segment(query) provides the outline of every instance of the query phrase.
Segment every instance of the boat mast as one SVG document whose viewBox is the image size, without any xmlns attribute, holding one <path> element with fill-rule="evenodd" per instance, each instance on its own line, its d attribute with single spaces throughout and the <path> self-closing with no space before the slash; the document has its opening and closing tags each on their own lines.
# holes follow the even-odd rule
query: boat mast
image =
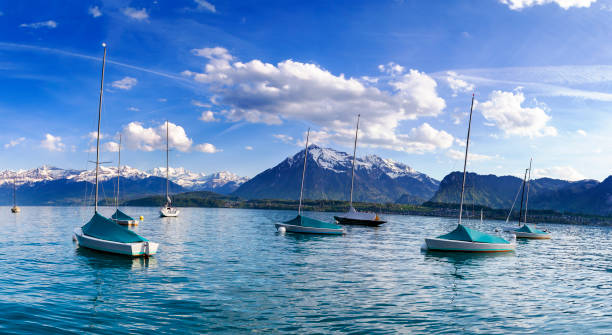
<svg viewBox="0 0 612 335">
<path fill-rule="evenodd" d="M 14 206 L 12 207 L 16 207 L 16 175 L 14 178 L 14 189 L 13 196 L 14 194 L 13 198 L 14 202 L 13 200 Z"/>
<path fill-rule="evenodd" d="M 118 159 L 117 176 L 117 182 L 116 201 L 116 209 L 118 209 L 119 198 L 120 172 L 120 164 L 121 152 L 120 154 L 121 148 L 121 133 L 119 139 L 118 155 Z"/>
<path fill-rule="evenodd" d="M 527 224 L 527 217 L 528 203 L 530 186 L 531 170 L 532 162 L 532 158 L 530 158 L 529 173 L 528 172 L 527 187 L 526 197 L 525 206 L 524 219 L 524 223 Z"/>
<path fill-rule="evenodd" d="M 309 134 L 310 128 L 308 128 L 307 135 L 305 152 L 304 161 L 303 171 L 301 183 L 300 194 L 299 204 L 298 211 L 298 215 L 301 215 L 301 209 L 303 194 L 303 190 L 305 174 L 307 159 L 308 150 Z"/>
<path fill-rule="evenodd" d="M 474 93 L 472 97 L 469 120 L 467 137 L 466 142 L 466 147 L 464 161 L 463 177 L 461 193 L 460 207 L 459 218 L 459 225 L 461 225 L 464 198 L 464 194 L 466 177 L 466 172 L 467 160 L 468 156 L 469 142 L 471 127 L 472 114 L 473 110 L 474 100 Z"/>
<path fill-rule="evenodd" d="M 526 169 L 522 187 L 521 200 L 520 208 L 519 213 L 519 218 L 518 223 L 520 228 L 520 226 L 522 215 L 523 203 L 524 199 L 525 187 L 527 175 L 528 169 Z"/>
<path fill-rule="evenodd" d="M 358 114 L 358 118 L 357 123 L 355 137 L 354 145 L 354 149 L 352 165 L 351 185 L 350 194 L 350 208 L 352 208 L 353 198 L 354 178 L 355 163 L 356 157 L 356 148 L 358 136 L 360 114 Z"/>
<path fill-rule="evenodd" d="M 100 89 L 99 100 L 98 116 L 97 133 L 96 158 L 95 181 L 95 199 L 94 210 L 97 214 L 98 204 L 98 187 L 99 161 L 99 154 L 100 134 L 101 112 L 101 107 L 103 95 L 104 69 L 105 71 L 105 61 L 107 50 L 106 43 L 103 43 L 102 45 L 104 49 L 102 69 Z"/>
<path fill-rule="evenodd" d="M 166 130 L 167 135 L 166 146 L 166 156 L 167 160 L 166 173 L 166 200 L 169 201 L 169 130 L 168 119 L 166 122 Z"/>
</svg>

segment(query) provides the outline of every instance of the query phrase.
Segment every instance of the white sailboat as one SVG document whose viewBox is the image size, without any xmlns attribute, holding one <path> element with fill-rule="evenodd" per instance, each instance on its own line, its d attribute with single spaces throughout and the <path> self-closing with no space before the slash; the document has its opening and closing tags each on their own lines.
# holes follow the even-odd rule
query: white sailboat
<svg viewBox="0 0 612 335">
<path fill-rule="evenodd" d="M 459 223 L 455 230 L 435 238 L 425 238 L 425 246 L 426 250 L 456 252 L 507 252 L 515 250 L 515 244 L 508 241 L 498 236 L 488 234 L 472 229 L 465 227 L 462 223 L 462 218 L 464 197 L 466 176 L 466 172 L 471 124 L 474 101 L 474 96 L 473 94 L 469 120 L 464 161 L 463 180 L 462 184 L 459 215 Z"/>
<path fill-rule="evenodd" d="M 110 218 L 117 223 L 123 225 L 133 226 L 138 225 L 138 221 L 133 218 L 120 210 L 119 207 L 119 197 L 120 193 L 119 191 L 120 187 L 121 165 L 121 143 L 122 145 L 121 137 L 121 133 L 119 137 L 118 154 L 117 177 L 116 187 L 116 191 L 115 204 L 116 209 L 115 213 Z"/>
<path fill-rule="evenodd" d="M 355 225 L 378 226 L 387 222 L 381 219 L 376 213 L 358 212 L 353 206 L 354 175 L 355 170 L 356 150 L 358 135 L 360 115 L 358 115 L 355 137 L 354 146 L 354 150 L 352 163 L 351 184 L 350 193 L 349 212 L 333 217 L 339 224 Z"/>
<path fill-rule="evenodd" d="M 303 193 L 304 183 L 308 152 L 309 129 L 308 129 L 306 141 L 306 146 L 304 160 L 303 172 L 301 182 L 300 194 L 298 210 L 298 215 L 294 218 L 288 221 L 280 223 L 276 223 L 275 226 L 280 233 L 289 232 L 295 233 L 316 234 L 322 234 L 341 235 L 345 232 L 343 227 L 332 223 L 325 222 L 307 217 L 302 215 L 301 208 L 303 197 Z"/>
<path fill-rule="evenodd" d="M 172 206 L 172 201 L 169 195 L 169 129 L 169 125 L 167 120 L 166 123 L 166 128 L 167 132 L 166 141 L 166 196 L 166 202 L 164 206 L 160 210 L 160 216 L 165 217 L 177 217 L 180 211 L 176 208 Z"/>
<path fill-rule="evenodd" d="M 102 69 L 100 92 L 98 115 L 96 154 L 95 185 L 95 195 L 94 214 L 90 221 L 81 227 L 73 229 L 73 239 L 77 241 L 79 247 L 84 247 L 95 250 L 112 253 L 133 256 L 149 256 L 156 253 L 159 245 L 149 240 L 103 216 L 98 213 L 98 178 L 100 161 L 99 156 L 100 132 L 101 111 L 103 91 L 104 74 L 106 54 L 106 44 L 103 44 L 104 50 Z"/>
<path fill-rule="evenodd" d="M 530 184 L 531 170 L 532 160 L 530 160 L 529 170 L 529 176 L 527 180 L 527 171 L 525 177 L 523 184 L 523 191 L 521 197 L 521 208 L 519 212 L 519 229 L 514 230 L 513 232 L 517 239 L 519 238 L 524 239 L 551 239 L 551 234 L 547 232 L 536 229 L 535 222 L 532 228 L 527 223 L 527 213 L 529 194 Z M 525 210 L 523 217 L 522 212 L 523 198 L 525 195 Z M 523 224 L 521 227 L 521 218 L 524 218 Z M 525 194 L 525 184 L 527 188 L 527 192 Z"/>
<path fill-rule="evenodd" d="M 20 207 L 16 205 L 16 176 L 14 177 L 13 188 L 13 207 L 11 208 L 11 212 L 14 213 L 20 213 L 21 211 Z"/>
</svg>

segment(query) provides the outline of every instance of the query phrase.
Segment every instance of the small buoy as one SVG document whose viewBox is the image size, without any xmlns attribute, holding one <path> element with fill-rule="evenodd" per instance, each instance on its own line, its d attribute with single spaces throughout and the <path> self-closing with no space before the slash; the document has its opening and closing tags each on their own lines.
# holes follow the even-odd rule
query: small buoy
<svg viewBox="0 0 612 335">
<path fill-rule="evenodd" d="M 143 221 L 145 219 L 143 218 L 145 217 L 141 216 L 139 217 L 140 221 Z"/>
<path fill-rule="evenodd" d="M 278 231 L 280 234 L 284 234 L 286 232 L 286 228 L 282 226 L 278 228 Z"/>
</svg>

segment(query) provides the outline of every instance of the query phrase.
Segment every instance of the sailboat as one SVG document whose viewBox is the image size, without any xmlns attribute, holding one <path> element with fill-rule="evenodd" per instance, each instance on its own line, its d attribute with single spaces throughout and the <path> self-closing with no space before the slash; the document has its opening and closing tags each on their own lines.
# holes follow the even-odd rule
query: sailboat
<svg viewBox="0 0 612 335">
<path fill-rule="evenodd" d="M 352 163 L 350 196 L 349 211 L 343 215 L 335 216 L 333 217 L 338 223 L 342 224 L 353 225 L 357 225 L 378 226 L 387 222 L 380 219 L 378 215 L 373 213 L 360 212 L 356 211 L 353 205 L 354 176 L 355 168 L 356 152 L 356 148 L 358 136 L 359 125 L 360 115 L 358 115 L 357 122 L 354 145 L 354 150 Z"/>
<path fill-rule="evenodd" d="M 164 206 L 160 210 L 160 217 L 177 217 L 180 211 L 176 208 L 172 206 L 172 201 L 169 195 L 169 129 L 169 125 L 167 120 L 166 123 L 166 153 L 166 194 L 166 202 Z"/>
<path fill-rule="evenodd" d="M 138 225 L 138 221 L 123 212 L 119 208 L 119 194 L 120 180 L 121 170 L 120 172 L 121 164 L 121 133 L 119 138 L 118 155 L 117 176 L 116 191 L 115 204 L 116 209 L 115 213 L 110 218 L 117 223 L 123 225 Z"/>
<path fill-rule="evenodd" d="M 466 175 L 466 168 L 467 164 L 472 115 L 474 103 L 474 95 L 473 95 L 471 104 L 464 162 L 463 179 L 461 191 L 461 195 L 459 217 L 458 225 L 455 230 L 435 238 L 426 238 L 425 243 L 427 250 L 458 252 L 507 252 L 515 250 L 515 244 L 508 241 L 498 236 L 488 234 L 472 229 L 465 227 L 462 223 L 463 204 L 464 198 Z"/>
<path fill-rule="evenodd" d="M 100 251 L 131 256 L 149 256 L 155 254 L 158 248 L 158 243 L 150 242 L 145 238 L 105 217 L 98 213 L 98 179 L 100 160 L 99 154 L 101 110 L 102 102 L 104 75 L 106 52 L 106 44 L 102 44 L 104 50 L 99 101 L 96 152 L 95 187 L 95 192 L 94 215 L 86 224 L 79 228 L 75 228 L 73 237 L 77 242 L 79 246 Z"/>
<path fill-rule="evenodd" d="M 520 228 L 513 231 L 517 239 L 519 238 L 526 239 L 551 239 L 551 234 L 537 229 L 535 223 L 532 227 L 527 224 L 527 211 L 529 195 L 530 182 L 531 174 L 531 170 L 532 160 L 530 160 L 529 170 L 529 177 L 527 180 L 527 169 L 523 183 L 521 199 L 521 206 L 519 212 L 519 224 Z M 525 209 L 524 216 L 522 214 L 523 201 L 525 195 Z M 525 218 L 521 227 L 521 218 Z M 527 190 L 526 195 L 525 192 L 525 185 L 527 185 Z"/>
<path fill-rule="evenodd" d="M 300 194 L 298 210 L 298 214 L 294 219 L 281 223 L 274 224 L 279 232 L 307 233 L 310 234 L 330 234 L 339 235 L 344 234 L 344 228 L 335 224 L 321 221 L 303 216 L 301 213 L 301 209 L 303 197 L 304 180 L 308 153 L 309 129 L 308 129 L 306 141 L 306 146 L 303 171 L 301 182 Z"/>
<path fill-rule="evenodd" d="M 13 188 L 13 207 L 11 208 L 11 212 L 14 213 L 20 213 L 21 211 L 20 207 L 17 206 L 16 201 L 16 177 L 14 177 Z"/>
</svg>

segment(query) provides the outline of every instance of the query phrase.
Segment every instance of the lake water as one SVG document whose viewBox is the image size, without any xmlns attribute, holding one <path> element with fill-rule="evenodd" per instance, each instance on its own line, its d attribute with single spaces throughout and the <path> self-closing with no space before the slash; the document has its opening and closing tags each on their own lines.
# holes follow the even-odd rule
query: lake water
<svg viewBox="0 0 612 335">
<path fill-rule="evenodd" d="M 457 224 L 455 219 L 388 215 L 389 223 L 379 228 L 349 227 L 346 236 L 320 236 L 280 235 L 275 232 L 273 222 L 293 218 L 296 212 L 255 210 L 184 208 L 178 218 L 158 218 L 156 208 L 127 208 L 126 213 L 146 218 L 136 229 L 142 235 L 161 244 L 158 254 L 148 259 L 131 259 L 77 248 L 71 237 L 74 228 L 82 225 L 91 215 L 91 209 L 72 207 L 23 207 L 20 215 L 11 214 L 8 207 L 0 207 L 0 333 L 85 333 L 122 334 L 151 331 L 159 333 L 340 333 L 610 333 L 612 328 L 612 228 L 547 224 L 554 236 L 551 241 L 520 241 L 515 254 L 499 255 L 432 254 L 419 251 L 424 238 L 450 231 Z M 500 221 L 472 221 L 469 226 L 487 231 L 502 225 Z M 329 220 L 333 213 L 309 213 L 312 217 Z M 102 207 L 101 214 L 110 215 L 114 209 Z"/>
</svg>

